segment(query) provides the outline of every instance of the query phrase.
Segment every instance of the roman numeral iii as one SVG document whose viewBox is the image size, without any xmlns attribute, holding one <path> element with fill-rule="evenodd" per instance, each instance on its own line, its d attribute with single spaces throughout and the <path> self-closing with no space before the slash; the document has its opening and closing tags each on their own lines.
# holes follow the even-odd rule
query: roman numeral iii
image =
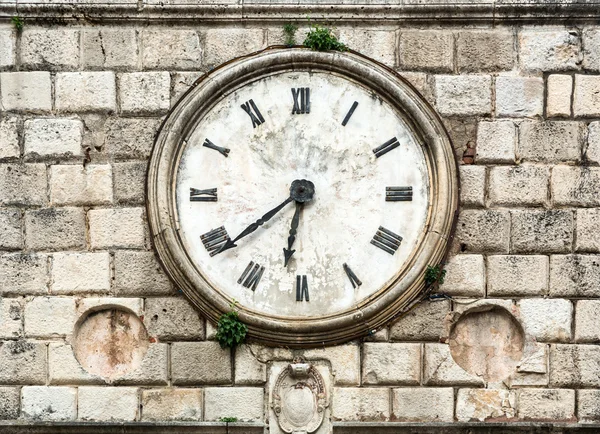
<svg viewBox="0 0 600 434">
<path fill-rule="evenodd" d="M 265 269 L 265 267 L 251 261 L 250 262 L 236 283 L 241 284 L 245 287 L 249 288 L 254 292 L 259 282 Z"/>
<path fill-rule="evenodd" d="M 194 188 L 190 188 L 190 201 L 207 202 L 217 201 L 218 197 L 217 196 L 217 188 L 213 188 L 207 189 L 202 190 Z"/>
<path fill-rule="evenodd" d="M 227 157 L 231 149 L 220 147 L 211 142 L 208 138 L 206 138 L 203 144 L 203 146 L 211 149 L 216 150 L 224 156 Z"/>
<path fill-rule="evenodd" d="M 384 155 L 394 149 L 400 145 L 396 137 L 394 137 L 378 147 L 373 149 L 373 153 L 374 152 L 376 157 L 378 158 Z"/>
<path fill-rule="evenodd" d="M 309 301 L 309 292 L 307 280 L 307 275 L 296 275 L 296 301 Z"/>
<path fill-rule="evenodd" d="M 387 229 L 381 226 L 380 226 L 378 230 L 371 241 L 371 245 L 372 244 L 390 254 L 394 255 L 401 243 L 402 237 Z"/>
<path fill-rule="evenodd" d="M 310 113 L 310 92 L 309 88 L 292 88 L 293 102 L 293 107 L 292 114 L 306 114 Z"/>
<path fill-rule="evenodd" d="M 221 227 L 212 230 L 204 234 L 200 237 L 203 244 L 206 249 L 209 253 L 211 257 L 214 256 L 220 252 L 220 248 L 230 239 L 225 229 L 222 225 Z"/>
<path fill-rule="evenodd" d="M 252 122 L 253 128 L 255 128 L 265 122 L 263 117 L 258 108 L 252 99 L 241 105 L 244 110 L 250 117 Z"/>
<path fill-rule="evenodd" d="M 386 194 L 385 201 L 412 201 L 413 193 L 412 186 L 399 186 L 395 187 L 386 187 Z"/>
</svg>

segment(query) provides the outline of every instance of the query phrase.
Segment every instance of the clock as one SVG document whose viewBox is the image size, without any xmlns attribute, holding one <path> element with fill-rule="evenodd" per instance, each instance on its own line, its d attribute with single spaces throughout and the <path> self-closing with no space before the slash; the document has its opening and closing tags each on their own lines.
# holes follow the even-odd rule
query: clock
<svg viewBox="0 0 600 434">
<path fill-rule="evenodd" d="M 199 79 L 173 108 L 158 133 L 149 168 L 148 181 L 148 215 L 155 246 L 166 271 L 197 308 L 214 323 L 234 305 L 253 338 L 266 343 L 293 346 L 313 346 L 339 343 L 374 331 L 402 312 L 423 291 L 425 269 L 442 261 L 448 247 L 457 208 L 457 171 L 450 140 L 435 111 L 409 84 L 391 70 L 355 52 L 315 52 L 299 48 L 272 48 L 225 64 Z"/>
</svg>

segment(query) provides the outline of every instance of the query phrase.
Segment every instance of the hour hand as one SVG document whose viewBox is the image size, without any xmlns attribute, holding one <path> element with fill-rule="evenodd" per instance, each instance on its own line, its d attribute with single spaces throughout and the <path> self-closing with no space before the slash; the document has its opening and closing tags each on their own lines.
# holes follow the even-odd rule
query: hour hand
<svg viewBox="0 0 600 434">
<path fill-rule="evenodd" d="M 296 251 L 291 249 L 295 240 L 299 223 L 300 211 L 303 204 L 300 202 L 296 202 L 296 207 L 294 215 L 291 222 L 291 227 L 289 232 L 288 243 L 288 248 L 283 248 L 284 256 L 284 267 L 287 267 L 288 263 L 292 256 Z"/>
</svg>

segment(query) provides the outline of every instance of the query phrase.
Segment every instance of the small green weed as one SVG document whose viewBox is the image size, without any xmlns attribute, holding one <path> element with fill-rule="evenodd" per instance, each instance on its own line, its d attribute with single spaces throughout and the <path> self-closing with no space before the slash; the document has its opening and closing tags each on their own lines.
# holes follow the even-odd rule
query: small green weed
<svg viewBox="0 0 600 434">
<path fill-rule="evenodd" d="M 245 339 L 248 330 L 246 325 L 240 321 L 237 311 L 235 311 L 235 301 L 231 306 L 231 311 L 220 316 L 218 323 L 216 337 L 219 343 L 222 348 L 233 348 L 241 344 Z"/>
<path fill-rule="evenodd" d="M 315 26 L 311 27 L 303 45 L 317 51 L 326 51 L 330 50 L 341 51 L 347 51 L 348 47 L 344 44 L 338 41 L 337 37 L 332 33 L 331 29 L 316 24 Z"/>
<path fill-rule="evenodd" d="M 295 37 L 295 35 L 298 29 L 298 26 L 292 23 L 288 23 L 284 24 L 283 29 L 285 37 L 285 45 L 290 46 L 292 46 L 296 44 Z"/>
<path fill-rule="evenodd" d="M 221 417 L 219 420 L 220 422 L 233 423 L 238 421 L 238 418 L 236 417 Z"/>
<path fill-rule="evenodd" d="M 18 32 L 21 32 L 23 30 L 24 24 L 24 19 L 18 16 L 13 16 L 11 19 L 12 22 Z"/>
<path fill-rule="evenodd" d="M 446 272 L 446 270 L 442 269 L 439 265 L 434 267 L 432 266 L 428 266 L 425 273 L 425 282 L 428 287 L 436 282 L 443 285 Z"/>
</svg>

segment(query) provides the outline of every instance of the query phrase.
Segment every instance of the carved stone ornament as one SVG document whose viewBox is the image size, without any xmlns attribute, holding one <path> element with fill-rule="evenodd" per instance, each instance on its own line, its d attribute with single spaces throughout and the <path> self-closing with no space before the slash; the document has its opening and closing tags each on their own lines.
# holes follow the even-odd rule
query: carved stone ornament
<svg viewBox="0 0 600 434">
<path fill-rule="evenodd" d="M 299 360 L 296 360 L 281 372 L 276 382 L 273 392 L 273 401 L 271 405 L 276 416 L 280 427 L 285 433 L 311 433 L 317 430 L 322 424 L 326 409 L 329 404 L 328 397 L 323 378 L 314 365 L 303 363 Z"/>
<path fill-rule="evenodd" d="M 201 77 L 175 105 L 158 132 L 148 169 L 147 190 L 147 212 L 153 243 L 163 266 L 175 284 L 213 324 L 235 304 L 240 320 L 247 325 L 249 337 L 266 344 L 299 347 L 334 345 L 371 333 L 396 317 L 423 291 L 426 268 L 442 263 L 450 243 L 458 205 L 458 175 L 452 144 L 439 116 L 419 93 L 395 71 L 356 52 L 316 52 L 303 48 L 272 47 L 226 63 Z"/>
</svg>

